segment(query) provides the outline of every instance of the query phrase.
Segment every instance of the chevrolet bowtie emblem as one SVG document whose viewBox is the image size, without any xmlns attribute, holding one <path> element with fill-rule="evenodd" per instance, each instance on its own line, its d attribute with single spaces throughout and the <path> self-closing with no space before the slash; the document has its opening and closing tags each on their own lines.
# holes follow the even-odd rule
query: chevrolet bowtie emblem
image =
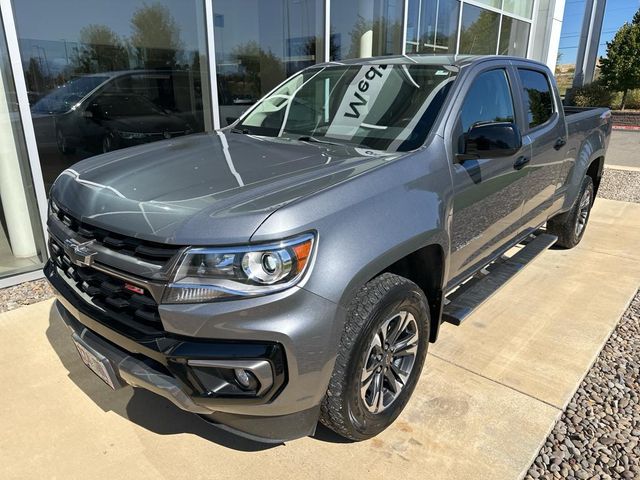
<svg viewBox="0 0 640 480">
<path fill-rule="evenodd" d="M 98 253 L 90 247 L 96 242 L 93 240 L 81 243 L 74 239 L 66 239 L 64 243 L 65 245 L 65 252 L 69 257 L 72 263 L 79 266 L 90 266 L 93 262 L 93 257 Z"/>
</svg>

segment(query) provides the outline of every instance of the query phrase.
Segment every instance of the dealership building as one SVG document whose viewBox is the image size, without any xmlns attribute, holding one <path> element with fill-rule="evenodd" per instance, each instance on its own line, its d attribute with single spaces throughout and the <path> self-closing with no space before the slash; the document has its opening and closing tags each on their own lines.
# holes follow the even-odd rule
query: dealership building
<svg viewBox="0 0 640 480">
<path fill-rule="evenodd" d="M 0 288 L 38 277 L 45 261 L 47 196 L 51 184 L 61 172 L 79 160 L 117 148 L 222 128 L 238 118 L 247 108 L 289 76 L 310 65 L 353 58 L 405 54 L 500 54 L 532 58 L 555 68 L 566 0 L 93 0 L 0 0 L 2 35 L 0 39 L 0 150 Z M 595 61 L 592 44 L 604 0 L 586 0 L 577 71 Z M 109 122 L 104 116 L 106 109 L 111 113 Z"/>
</svg>

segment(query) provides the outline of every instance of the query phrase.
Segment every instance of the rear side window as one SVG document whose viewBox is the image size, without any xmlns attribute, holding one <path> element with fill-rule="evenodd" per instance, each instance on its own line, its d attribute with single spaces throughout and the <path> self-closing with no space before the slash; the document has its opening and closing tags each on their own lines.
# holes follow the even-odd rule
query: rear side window
<svg viewBox="0 0 640 480">
<path fill-rule="evenodd" d="M 471 127 L 479 123 L 500 122 L 514 122 L 514 109 L 512 96 L 506 72 L 503 68 L 481 73 L 474 81 L 465 99 L 462 107 L 460 121 L 463 133 L 468 132 Z"/>
<path fill-rule="evenodd" d="M 527 112 L 529 128 L 534 128 L 547 122 L 553 114 L 554 110 L 552 95 L 551 89 L 546 75 L 541 72 L 525 69 L 518 69 L 518 73 L 523 87 L 523 96 L 525 104 L 525 112 Z"/>
</svg>

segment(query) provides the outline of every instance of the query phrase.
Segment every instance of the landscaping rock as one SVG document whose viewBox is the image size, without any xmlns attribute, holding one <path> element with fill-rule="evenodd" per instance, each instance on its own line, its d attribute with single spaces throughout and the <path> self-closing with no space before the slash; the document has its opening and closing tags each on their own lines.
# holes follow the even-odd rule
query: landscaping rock
<svg viewBox="0 0 640 480">
<path fill-rule="evenodd" d="M 633 479 L 640 478 L 640 384 L 640 290 L 617 326 L 555 427 L 526 475 L 525 479 L 550 478 L 606 479 L 615 478 Z"/>
</svg>

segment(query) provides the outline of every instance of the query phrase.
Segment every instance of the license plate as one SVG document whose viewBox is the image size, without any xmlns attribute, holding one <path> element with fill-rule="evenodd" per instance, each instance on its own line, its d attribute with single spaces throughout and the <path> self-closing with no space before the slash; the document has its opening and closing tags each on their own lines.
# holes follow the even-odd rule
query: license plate
<svg viewBox="0 0 640 480">
<path fill-rule="evenodd" d="M 74 342 L 80 356 L 84 364 L 89 367 L 92 371 L 110 387 L 115 390 L 116 388 L 115 372 L 108 359 L 96 352 L 96 353 L 91 351 L 74 338 Z"/>
</svg>

